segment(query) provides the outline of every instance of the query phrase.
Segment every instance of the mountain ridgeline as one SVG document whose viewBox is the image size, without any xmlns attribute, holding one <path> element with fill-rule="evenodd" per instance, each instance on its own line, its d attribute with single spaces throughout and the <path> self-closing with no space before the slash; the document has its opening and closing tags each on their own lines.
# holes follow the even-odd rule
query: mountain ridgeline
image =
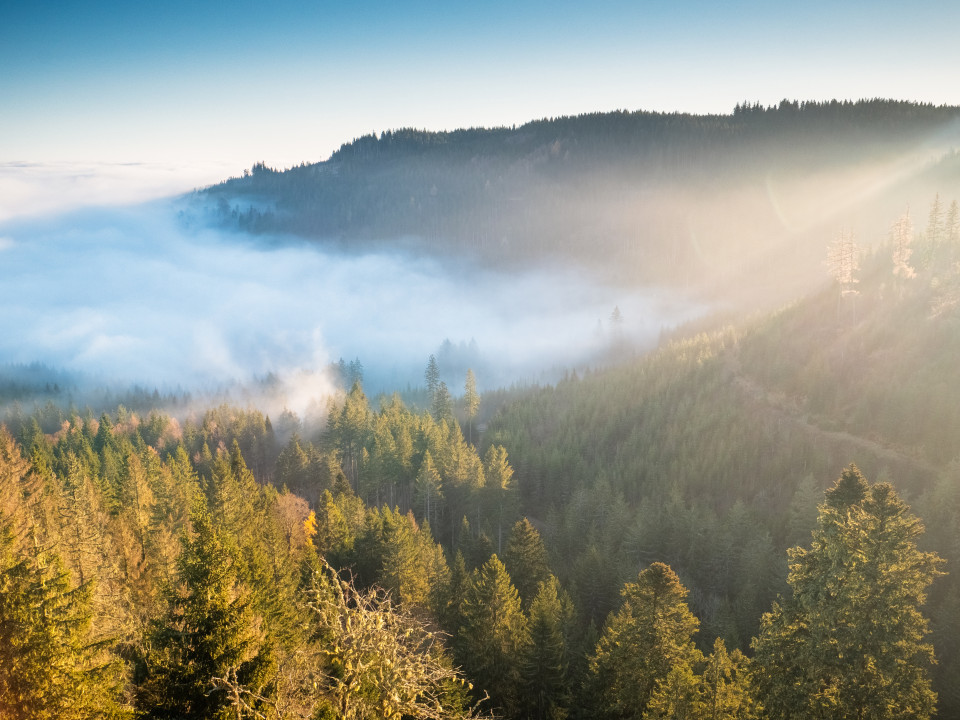
<svg viewBox="0 0 960 720">
<path fill-rule="evenodd" d="M 808 280 L 820 259 L 823 233 L 841 222 L 862 221 L 867 242 L 884 229 L 869 223 L 881 211 L 927 200 L 960 165 L 951 148 L 960 145 L 960 108 L 874 100 L 855 102 L 783 102 L 775 107 L 739 104 L 732 114 L 707 116 L 637 112 L 602 113 L 535 121 L 518 127 L 431 132 L 405 129 L 364 136 L 344 145 L 326 161 L 277 171 L 257 163 L 248 174 L 202 191 L 201 196 L 218 224 L 259 233 L 292 233 L 327 245 L 363 251 L 412 248 L 444 257 L 468 258 L 501 268 L 572 262 L 625 282 L 707 287 L 763 271 L 765 287 L 796 287 L 797 277 Z"/>
</svg>

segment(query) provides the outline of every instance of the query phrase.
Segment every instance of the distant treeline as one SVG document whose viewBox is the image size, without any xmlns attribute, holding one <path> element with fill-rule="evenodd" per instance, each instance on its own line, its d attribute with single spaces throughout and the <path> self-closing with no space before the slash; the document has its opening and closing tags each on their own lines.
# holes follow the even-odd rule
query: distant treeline
<svg viewBox="0 0 960 720">
<path fill-rule="evenodd" d="M 769 244 L 784 229 L 764 185 L 772 178 L 796 178 L 894 159 L 949 129 L 960 116 L 960 109 L 886 100 L 850 102 L 789 102 L 770 107 L 742 103 L 729 115 L 701 115 L 622 111 L 538 120 L 518 127 L 474 128 L 443 132 L 403 129 L 364 136 L 343 145 L 326 161 L 277 171 L 257 162 L 247 174 L 202 191 L 220 225 L 260 233 L 291 233 L 315 239 L 331 247 L 367 250 L 395 246 L 399 239 L 433 253 L 470 257 L 498 266 L 567 259 L 609 269 L 634 279 L 679 282 L 697 281 Z"/>
</svg>

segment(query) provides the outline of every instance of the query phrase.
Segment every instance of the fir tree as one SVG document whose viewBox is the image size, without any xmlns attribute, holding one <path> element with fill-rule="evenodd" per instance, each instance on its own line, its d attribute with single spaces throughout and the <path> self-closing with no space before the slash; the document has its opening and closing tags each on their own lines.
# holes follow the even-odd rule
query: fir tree
<svg viewBox="0 0 960 720">
<path fill-rule="evenodd" d="M 490 445 L 484 458 L 484 469 L 485 491 L 488 498 L 488 504 L 496 518 L 497 528 L 497 552 L 502 554 L 504 524 L 517 515 L 517 496 L 516 487 L 513 481 L 513 471 L 508 462 L 506 449 L 501 445 Z"/>
<path fill-rule="evenodd" d="M 139 662 L 136 693 L 138 708 L 149 718 L 167 718 L 228 719 L 232 703 L 227 681 L 237 684 L 250 696 L 260 697 L 269 693 L 273 670 L 272 652 L 263 633 L 262 621 L 253 612 L 249 590 L 239 580 L 235 549 L 228 537 L 216 527 L 202 500 L 198 498 L 194 504 L 192 536 L 184 539 L 182 554 L 178 561 L 177 584 L 170 589 L 165 617 L 156 623 L 148 635 L 146 648 Z"/>
<path fill-rule="evenodd" d="M 529 641 L 527 620 L 522 610 L 519 596 L 500 560 L 494 554 L 475 574 L 461 604 L 461 628 L 457 638 L 458 656 L 467 674 L 481 691 L 489 693 L 494 710 L 513 717 L 518 713 L 521 702 L 521 687 L 520 660 Z"/>
<path fill-rule="evenodd" d="M 929 718 L 934 711 L 935 699 L 928 676 L 934 648 L 926 641 L 927 621 L 921 612 L 927 588 L 938 574 L 939 559 L 935 554 L 918 550 L 916 542 L 924 527 L 886 482 L 870 486 L 855 466 L 849 467 L 826 495 L 810 547 L 791 549 L 789 581 L 794 594 L 776 604 L 762 619 L 760 636 L 753 641 L 760 700 L 771 718 L 812 717 L 882 720 L 890 718 Z"/>
<path fill-rule="evenodd" d="M 440 375 L 439 366 L 434 354 L 430 354 L 424 374 L 428 396 L 428 402 L 433 405 L 434 399 L 440 383 Z"/>
<path fill-rule="evenodd" d="M 551 575 L 539 585 L 539 589 L 530 606 L 529 615 L 529 629 L 530 641 L 521 659 L 521 677 L 526 717 L 542 720 L 556 720 L 565 716 L 570 703 L 569 652 L 567 632 L 573 622 L 573 608 L 568 595 L 560 588 L 557 579 Z"/>
<path fill-rule="evenodd" d="M 526 517 L 513 525 L 504 556 L 504 564 L 511 577 L 516 579 L 515 584 L 524 604 L 529 605 L 538 591 L 540 584 L 548 580 L 551 576 L 545 545 L 540 535 Z"/>
<path fill-rule="evenodd" d="M 13 552 L 14 542 L 9 521 L 0 513 L 0 718 L 12 720 L 85 720 L 90 717 L 119 718 L 132 716 L 123 703 L 120 664 L 104 655 L 105 644 L 90 641 L 92 584 L 72 589 L 67 573 L 54 555 L 34 551 L 18 556 Z"/>
<path fill-rule="evenodd" d="M 473 442 L 472 434 L 473 422 L 478 413 L 480 402 L 480 397 L 477 391 L 476 384 L 476 380 L 472 369 L 467 369 L 464 390 L 464 408 L 468 423 L 468 442 L 472 444 Z"/>
<path fill-rule="evenodd" d="M 123 705 L 120 665 L 108 655 L 110 643 L 104 640 L 95 641 L 91 635 L 93 581 L 74 587 L 56 554 L 43 550 L 39 544 L 41 534 L 36 525 L 36 515 L 42 515 L 40 478 L 35 475 L 6 430 L 0 425 L 0 718 L 12 720 L 79 720 L 91 717 L 118 718 L 130 716 L 129 709 Z"/>
<path fill-rule="evenodd" d="M 669 566 L 657 561 L 641 572 L 636 582 L 627 584 L 622 591 L 623 603 L 607 622 L 591 661 L 591 670 L 601 698 L 602 709 L 615 718 L 639 717 L 643 714 L 658 682 L 665 680 L 673 667 L 680 665 L 691 665 L 701 657 L 691 639 L 700 623 L 690 612 L 685 601 L 687 591 Z"/>
</svg>

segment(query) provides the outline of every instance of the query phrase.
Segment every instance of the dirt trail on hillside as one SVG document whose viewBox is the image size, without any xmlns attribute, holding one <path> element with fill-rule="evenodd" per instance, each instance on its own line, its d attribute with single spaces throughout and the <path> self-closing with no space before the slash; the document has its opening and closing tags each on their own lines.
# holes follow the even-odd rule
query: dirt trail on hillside
<svg viewBox="0 0 960 720">
<path fill-rule="evenodd" d="M 896 469 L 911 470 L 914 474 L 935 476 L 941 472 L 940 468 L 926 461 L 875 441 L 843 431 L 826 430 L 811 422 L 808 413 L 796 403 L 782 393 L 770 392 L 759 383 L 745 374 L 738 357 L 731 353 L 727 353 L 725 365 L 735 386 L 758 406 L 758 411 L 770 413 L 771 420 L 789 424 L 792 429 L 809 434 L 826 444 L 850 448 L 859 452 L 868 453 Z"/>
</svg>

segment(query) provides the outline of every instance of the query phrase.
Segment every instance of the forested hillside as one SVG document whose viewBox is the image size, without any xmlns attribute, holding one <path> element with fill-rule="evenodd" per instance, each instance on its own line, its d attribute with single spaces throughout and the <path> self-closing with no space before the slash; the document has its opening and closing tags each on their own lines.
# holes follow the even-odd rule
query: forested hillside
<svg viewBox="0 0 960 720">
<path fill-rule="evenodd" d="M 784 102 L 775 107 L 740 105 L 729 115 L 704 116 L 639 112 L 619 112 L 540 120 L 517 127 L 436 132 L 401 129 L 362 137 L 344 145 L 326 161 L 278 172 L 257 163 L 248 175 L 205 190 L 200 195 L 220 225 L 262 233 L 293 233 L 330 246 L 359 250 L 415 248 L 436 255 L 477 260 L 500 268 L 573 261 L 623 282 L 700 286 L 721 283 L 728 293 L 752 274 L 754 290 L 773 292 L 785 284 L 792 290 L 818 268 L 822 234 L 842 217 L 861 220 L 868 243 L 880 228 L 870 223 L 894 203 L 925 200 L 946 174 L 957 175 L 956 147 L 960 109 L 878 100 L 855 102 Z"/>
<path fill-rule="evenodd" d="M 122 407 L 98 414 L 49 402 L 34 411 L 8 405 L 0 438 L 1 717 L 303 718 L 462 717 L 479 713 L 511 718 L 807 717 L 867 710 L 870 718 L 954 716 L 960 709 L 954 678 L 960 663 L 958 560 L 960 385 L 954 350 L 960 337 L 960 240 L 956 204 L 937 196 L 916 233 L 905 214 L 891 220 L 890 242 L 871 253 L 851 252 L 849 233 L 842 231 L 828 253 L 835 279 L 819 293 L 763 318 L 699 335 L 679 333 L 653 354 L 546 386 L 478 395 L 470 372 L 458 400 L 428 362 L 421 410 L 393 395 L 372 403 L 363 392 L 360 362 L 343 367 L 350 388 L 332 401 L 322 426 L 226 405 L 202 411 L 171 405 L 135 411 Z M 44 401 L 58 394 L 22 367 L 10 377 L 13 398 L 34 387 Z"/>
<path fill-rule="evenodd" d="M 957 560 L 958 458 L 960 454 L 960 371 L 955 360 L 960 337 L 957 206 L 937 196 L 926 212 L 917 212 L 915 242 L 897 247 L 897 232 L 906 230 L 905 215 L 891 218 L 890 241 L 864 257 L 848 283 L 834 282 L 817 294 L 749 324 L 676 340 L 644 360 L 532 392 L 508 407 L 489 426 L 486 440 L 504 444 L 515 466 L 522 506 L 544 513 L 547 543 L 566 559 L 560 578 L 569 583 L 579 608 L 592 608 L 598 621 L 616 604 L 619 585 L 652 559 L 667 561 L 692 590 L 690 604 L 701 621 L 702 640 L 718 635 L 741 647 L 756 633 L 760 613 L 784 587 L 786 548 L 807 541 L 821 492 L 842 465 L 853 460 L 871 477 L 888 479 L 917 506 L 928 525 L 927 543 L 948 559 L 948 571 Z M 954 683 L 958 660 L 954 632 L 959 587 L 953 574 L 936 583 L 931 601 L 943 713 L 950 717 L 960 710 Z"/>
</svg>

